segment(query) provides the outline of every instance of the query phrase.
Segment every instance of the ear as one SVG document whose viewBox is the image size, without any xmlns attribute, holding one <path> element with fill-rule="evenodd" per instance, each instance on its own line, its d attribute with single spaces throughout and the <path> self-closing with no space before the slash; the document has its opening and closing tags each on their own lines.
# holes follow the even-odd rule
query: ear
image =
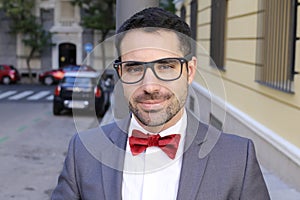
<svg viewBox="0 0 300 200">
<path fill-rule="evenodd" d="M 196 75 L 197 63 L 197 59 L 194 55 L 191 60 L 188 63 L 188 84 L 191 84 L 194 79 L 195 73 Z"/>
</svg>

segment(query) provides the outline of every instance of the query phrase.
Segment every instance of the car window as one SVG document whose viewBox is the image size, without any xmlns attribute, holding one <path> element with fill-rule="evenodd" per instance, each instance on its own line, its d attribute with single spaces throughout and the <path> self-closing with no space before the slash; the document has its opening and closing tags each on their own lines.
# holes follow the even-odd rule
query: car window
<svg viewBox="0 0 300 200">
<path fill-rule="evenodd" d="M 89 86 L 93 84 L 93 82 L 91 78 L 83 77 L 65 77 L 63 81 L 63 83 L 66 83 L 78 86 Z"/>
<path fill-rule="evenodd" d="M 64 77 L 62 82 L 65 83 L 67 83 L 74 84 L 74 83 L 76 79 L 75 77 Z"/>
<path fill-rule="evenodd" d="M 66 66 L 62 69 L 66 72 L 74 71 L 78 71 L 80 68 L 80 66 L 74 65 L 76 66 L 70 65 L 68 66 Z"/>
<path fill-rule="evenodd" d="M 72 69 L 74 71 L 78 71 L 80 68 L 80 66 L 73 66 Z"/>
<path fill-rule="evenodd" d="M 68 67 L 64 67 L 63 70 L 67 72 L 68 71 L 72 71 L 72 70 L 71 66 L 66 66 Z"/>
<path fill-rule="evenodd" d="M 78 85 L 91 85 L 91 79 L 89 78 L 77 78 L 75 84 Z"/>
</svg>

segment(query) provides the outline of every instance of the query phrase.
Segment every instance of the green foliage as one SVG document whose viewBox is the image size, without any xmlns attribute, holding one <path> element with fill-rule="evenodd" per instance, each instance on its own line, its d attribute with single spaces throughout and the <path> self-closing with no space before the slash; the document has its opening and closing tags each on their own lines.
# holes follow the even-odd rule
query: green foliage
<svg viewBox="0 0 300 200">
<path fill-rule="evenodd" d="M 32 47 L 30 48 L 37 50 L 35 51 L 41 52 L 45 47 L 51 45 L 51 46 L 55 45 L 51 43 L 52 34 L 50 32 L 46 31 L 41 27 L 38 26 L 35 32 L 31 32 L 31 34 L 28 34 L 23 40 L 24 44 L 27 46 Z"/>
<path fill-rule="evenodd" d="M 12 33 L 24 33 L 29 32 L 34 28 L 35 22 L 35 16 L 31 13 L 34 8 L 34 1 L 32 0 L 2 0 L 3 7 L 2 8 L 6 14 L 12 21 L 10 28 Z"/>
<path fill-rule="evenodd" d="M 33 14 L 35 7 L 35 0 L 1 0 L 3 10 L 6 14 L 11 20 L 10 27 L 10 32 L 14 34 L 23 34 L 23 41 L 25 45 L 30 47 L 36 51 L 42 51 L 45 46 L 52 45 L 51 41 L 52 33 L 48 32 L 49 31 L 44 30 L 39 18 L 38 18 Z"/>
<path fill-rule="evenodd" d="M 106 34 L 111 30 L 115 29 L 115 8 L 116 0 L 73 0 L 73 5 L 77 5 L 82 8 L 83 12 L 82 21 L 81 23 L 84 27 L 92 29 L 101 31 L 103 33 L 101 34 Z"/>
<path fill-rule="evenodd" d="M 30 65 L 30 61 L 35 53 L 36 52 L 40 52 L 46 47 L 55 45 L 51 41 L 52 33 L 43 29 L 43 26 L 40 19 L 34 15 L 35 5 L 35 0 L 0 0 L 1 5 L 2 5 L 1 9 L 5 12 L 6 16 L 11 20 L 10 27 L 10 32 L 13 34 L 21 34 L 23 37 L 23 41 L 24 45 L 30 47 L 30 52 L 26 59 L 27 66 L 29 73 L 30 78 L 32 79 L 32 77 Z"/>
<path fill-rule="evenodd" d="M 159 5 L 160 7 L 164 9 L 173 13 L 177 12 L 176 11 L 175 4 L 174 6 L 173 0 L 160 0 Z"/>
</svg>

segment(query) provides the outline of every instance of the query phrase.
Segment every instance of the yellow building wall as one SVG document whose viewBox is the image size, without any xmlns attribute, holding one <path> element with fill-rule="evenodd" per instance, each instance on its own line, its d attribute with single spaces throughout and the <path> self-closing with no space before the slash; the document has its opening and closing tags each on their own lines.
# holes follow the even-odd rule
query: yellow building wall
<svg viewBox="0 0 300 200">
<path fill-rule="evenodd" d="M 224 98 L 222 89 L 225 90 L 226 95 L 225 100 L 232 105 L 273 131 L 286 140 L 300 148 L 300 130 L 299 126 L 300 120 L 300 75 L 295 75 L 294 88 L 295 94 L 290 94 L 263 86 L 255 82 L 255 70 L 256 64 L 260 64 L 257 58 L 259 56 L 258 47 L 263 38 L 257 31 L 258 16 L 263 13 L 259 8 L 259 0 L 244 1 L 240 0 L 229 0 L 227 6 L 227 14 L 225 54 L 225 71 L 220 74 L 216 69 L 209 66 L 207 58 L 199 53 L 198 57 L 201 76 L 196 76 L 196 81 L 205 87 L 209 87 L 211 91 L 222 98 Z M 209 55 L 210 37 L 210 15 L 211 11 L 210 6 L 211 0 L 198 0 L 198 20 L 197 43 L 201 45 Z M 296 71 L 300 71 L 300 42 L 297 42 L 296 55 Z M 224 88 L 219 88 L 211 84 L 220 79 L 220 75 L 224 84 Z M 297 36 L 300 37 L 300 20 L 298 20 Z M 189 13 L 189 7 L 187 4 L 187 22 L 190 22 Z"/>
</svg>

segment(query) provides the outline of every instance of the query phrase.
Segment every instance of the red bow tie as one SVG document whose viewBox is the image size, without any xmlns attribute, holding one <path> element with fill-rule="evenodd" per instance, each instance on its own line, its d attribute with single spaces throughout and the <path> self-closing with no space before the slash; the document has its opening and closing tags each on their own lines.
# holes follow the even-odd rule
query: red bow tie
<svg viewBox="0 0 300 200">
<path fill-rule="evenodd" d="M 137 155 L 146 150 L 147 147 L 155 146 L 159 147 L 172 159 L 174 159 L 177 151 L 178 146 L 180 139 L 180 134 L 174 134 L 163 137 L 162 138 L 159 134 L 155 135 L 145 134 L 142 132 L 138 130 L 134 130 L 132 131 L 132 135 L 133 136 L 129 137 L 129 144 L 131 148 L 131 151 L 134 156 Z"/>
</svg>

